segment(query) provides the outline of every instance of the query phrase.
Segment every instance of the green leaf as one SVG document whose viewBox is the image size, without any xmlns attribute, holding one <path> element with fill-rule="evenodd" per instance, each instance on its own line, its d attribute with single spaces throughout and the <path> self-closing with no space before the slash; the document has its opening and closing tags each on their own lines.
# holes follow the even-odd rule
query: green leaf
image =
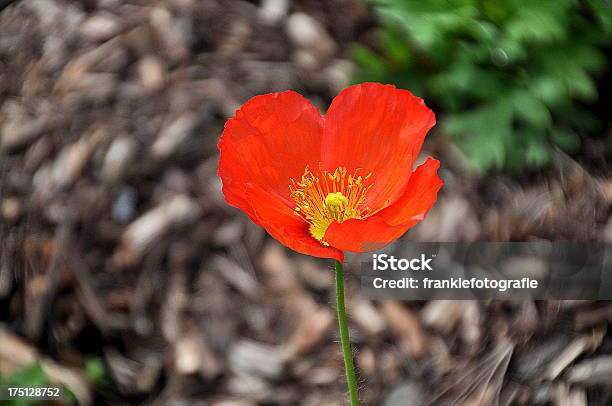
<svg viewBox="0 0 612 406">
<path fill-rule="evenodd" d="M 472 19 L 476 16 L 477 10 L 469 1 L 451 0 L 444 1 L 436 0 L 427 1 L 411 0 L 398 1 L 394 0 L 377 0 L 371 2 L 377 5 L 376 10 L 383 18 L 400 23 L 407 31 L 419 47 L 424 50 L 431 50 L 444 39 L 446 32 L 461 31 L 470 24 Z"/>
<path fill-rule="evenodd" d="M 396 30 L 385 30 L 382 34 L 382 40 L 386 55 L 389 59 L 391 61 L 396 65 L 407 66 L 411 59 L 411 51 L 405 38 Z"/>
<path fill-rule="evenodd" d="M 529 88 L 534 96 L 542 100 L 547 104 L 553 106 L 557 104 L 562 100 L 567 100 L 569 97 L 569 93 L 564 81 L 556 77 L 547 75 L 541 75 L 531 80 Z"/>
<path fill-rule="evenodd" d="M 509 37 L 514 40 L 520 42 L 552 43 L 556 40 L 560 40 L 564 38 L 566 33 L 562 24 L 554 15 L 549 12 L 531 9 L 527 8 L 519 11 L 514 19 L 508 25 L 506 29 Z"/>
<path fill-rule="evenodd" d="M 550 162 L 552 157 L 552 153 L 551 148 L 542 141 L 538 140 L 533 136 L 528 135 L 525 137 L 528 141 L 528 144 L 525 157 L 528 165 L 534 167 L 540 167 Z"/>
<path fill-rule="evenodd" d="M 4 385 L 19 385 L 23 386 L 28 385 L 42 385 L 48 382 L 47 376 L 42 367 L 41 363 L 35 363 L 23 368 L 16 371 L 11 375 L 7 377 L 0 377 L 0 382 Z"/>
<path fill-rule="evenodd" d="M 383 77 L 387 71 L 387 67 L 382 59 L 367 47 L 355 43 L 350 49 L 353 60 L 355 60 L 359 67 L 372 77 Z"/>
<path fill-rule="evenodd" d="M 551 130 L 551 141 L 557 145 L 565 151 L 569 153 L 576 152 L 581 145 L 581 141 L 579 136 L 573 131 L 567 128 L 555 128 Z"/>
<path fill-rule="evenodd" d="M 545 127 L 551 125 L 552 119 L 550 112 L 545 104 L 532 94 L 525 90 L 517 90 L 511 95 L 510 99 L 515 111 L 517 118 L 524 120 L 528 125 L 532 125 L 536 127 Z"/>
<path fill-rule="evenodd" d="M 23 386 L 36 386 L 49 384 L 49 380 L 40 363 L 35 363 L 16 371 L 12 374 L 6 377 L 0 377 L 0 385 L 25 387 Z M 3 405 L 10 406 L 27 406 L 39 404 L 41 401 L 28 399 L 16 399 L 12 400 L 4 401 Z"/>
<path fill-rule="evenodd" d="M 502 102 L 482 109 L 460 114 L 451 115 L 447 119 L 445 129 L 451 134 L 458 138 L 460 148 L 470 159 L 474 169 L 482 171 L 492 168 L 502 167 L 505 161 L 509 143 L 512 143 L 512 134 L 511 115 L 507 104 Z"/>
<path fill-rule="evenodd" d="M 107 372 L 104 363 L 100 357 L 91 357 L 86 360 L 85 367 L 85 371 L 87 378 L 90 382 L 96 386 L 104 385 L 107 381 Z"/>
<path fill-rule="evenodd" d="M 572 73 L 568 75 L 567 82 L 571 93 L 577 96 L 579 96 L 583 99 L 589 101 L 594 101 L 597 97 L 598 92 L 594 82 L 588 74 L 582 69 L 576 68 Z"/>
</svg>

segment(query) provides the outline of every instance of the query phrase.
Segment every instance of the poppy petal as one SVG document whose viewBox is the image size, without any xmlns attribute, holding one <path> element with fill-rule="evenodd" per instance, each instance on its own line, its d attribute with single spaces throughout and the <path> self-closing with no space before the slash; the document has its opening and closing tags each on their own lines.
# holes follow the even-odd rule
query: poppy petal
<svg viewBox="0 0 612 406">
<path fill-rule="evenodd" d="M 317 167 L 319 162 L 323 127 L 323 120 L 319 112 L 306 98 L 292 91 L 255 96 L 242 106 L 226 124 L 218 146 L 220 151 L 219 174 L 223 182 L 223 191 L 227 201 L 240 209 L 246 210 L 251 207 L 245 196 L 245 186 L 247 182 L 259 185 L 268 192 L 273 192 L 284 199 L 290 204 L 289 190 L 290 178 L 299 179 L 302 175 L 306 166 Z"/>
<path fill-rule="evenodd" d="M 332 258 L 342 262 L 344 258 L 343 253 L 336 248 L 324 246 L 310 235 L 308 228 L 309 224 L 295 214 L 293 210 L 284 203 L 283 199 L 279 197 L 267 192 L 260 187 L 254 184 L 249 183 L 246 185 L 247 191 L 247 196 L 252 205 L 253 220 L 258 224 L 266 229 L 269 234 L 283 245 L 300 253 L 322 258 Z"/>
<path fill-rule="evenodd" d="M 437 193 L 444 183 L 438 178 L 437 171 L 440 166 L 440 162 L 432 158 L 428 159 L 414 171 L 400 198 L 395 203 L 376 214 L 364 220 L 353 219 L 339 223 L 335 222 L 330 225 L 326 232 L 324 239 L 332 246 L 342 251 L 363 252 L 378 250 L 399 237 L 424 218 L 427 212 L 437 200 Z"/>
<path fill-rule="evenodd" d="M 413 95 L 407 90 L 398 89 L 394 86 L 375 83 L 365 83 L 346 88 L 334 99 L 325 118 L 325 133 L 323 141 L 322 162 L 325 169 L 332 170 L 343 165 L 351 173 L 358 168 L 362 169 L 361 173 L 366 175 L 372 173 L 373 186 L 366 197 L 366 205 L 375 210 L 385 207 L 397 199 L 408 182 L 410 171 L 422 145 L 425 135 L 435 123 L 435 114 L 424 104 L 423 100 Z"/>
</svg>

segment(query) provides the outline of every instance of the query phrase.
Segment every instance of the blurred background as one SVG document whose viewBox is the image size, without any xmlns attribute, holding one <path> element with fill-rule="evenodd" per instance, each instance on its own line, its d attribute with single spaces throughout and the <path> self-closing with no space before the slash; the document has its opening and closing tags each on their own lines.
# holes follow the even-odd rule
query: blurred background
<svg viewBox="0 0 612 406">
<path fill-rule="evenodd" d="M 439 118 L 422 152 L 440 158 L 445 185 L 428 218 L 402 238 L 406 241 L 523 241 L 543 239 L 585 241 L 612 240 L 612 135 L 610 127 L 612 19 L 611 2 L 592 0 L 485 1 L 471 0 L 163 0 L 151 1 L 89 0 L 0 0 L 0 384 L 33 385 L 51 382 L 64 385 L 71 395 L 66 404 L 191 404 L 225 406 L 345 404 L 345 384 L 336 333 L 331 263 L 288 252 L 224 201 L 216 174 L 218 138 L 225 122 L 241 104 L 256 94 L 292 89 L 302 93 L 324 112 L 334 95 L 353 82 L 376 81 L 395 84 L 423 97 Z M 348 257 L 348 310 L 364 405 L 508 405 L 599 406 L 612 405 L 612 303 L 588 301 L 444 301 L 406 302 L 365 300 L 359 293 L 359 256 Z M 389 248 L 401 256 L 403 243 Z"/>
</svg>

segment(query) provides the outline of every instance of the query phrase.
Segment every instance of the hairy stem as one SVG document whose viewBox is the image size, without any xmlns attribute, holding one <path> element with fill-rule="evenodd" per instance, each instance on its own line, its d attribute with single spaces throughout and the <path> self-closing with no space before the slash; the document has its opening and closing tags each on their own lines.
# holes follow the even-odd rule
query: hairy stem
<svg viewBox="0 0 612 406">
<path fill-rule="evenodd" d="M 356 377 L 354 367 L 348 327 L 344 299 L 344 277 L 343 264 L 337 260 L 335 264 L 336 278 L 336 299 L 340 338 L 342 354 L 343 355 L 347 382 L 350 401 L 350 406 L 359 406 L 359 402 Z"/>
</svg>

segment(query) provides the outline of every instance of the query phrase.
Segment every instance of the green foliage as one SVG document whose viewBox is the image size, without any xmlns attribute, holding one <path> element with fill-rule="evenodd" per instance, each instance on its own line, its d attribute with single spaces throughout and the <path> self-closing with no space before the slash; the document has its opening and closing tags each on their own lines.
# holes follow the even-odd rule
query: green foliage
<svg viewBox="0 0 612 406">
<path fill-rule="evenodd" d="M 30 386 L 49 385 L 49 379 L 39 363 L 35 363 L 31 365 L 16 371 L 12 375 L 5 377 L 0 376 L 0 385 L 5 386 L 12 386 L 19 387 Z M 40 400 L 16 399 L 14 400 L 8 400 L 3 403 L 8 406 L 26 406 L 39 404 Z"/>
<path fill-rule="evenodd" d="M 108 383 L 108 378 L 107 371 L 104 364 L 103 360 L 99 357 L 91 357 L 86 360 L 85 367 L 85 373 L 89 382 L 96 386 L 102 386 Z"/>
<path fill-rule="evenodd" d="M 612 10 L 605 2 L 597 0 L 523 0 L 488 1 L 474 0 L 365 0 L 373 5 L 382 22 L 380 49 L 376 52 L 362 45 L 354 45 L 353 56 L 360 68 L 354 80 L 393 83 L 411 90 L 442 111 L 445 132 L 455 139 L 478 170 L 503 167 L 514 170 L 545 165 L 551 158 L 553 144 L 570 153 L 580 147 L 580 135 L 598 131 L 598 121 L 580 105 L 595 101 L 598 92 L 592 75 L 605 67 L 606 60 L 603 48 L 612 41 Z"/>
<path fill-rule="evenodd" d="M 0 386 L 13 386 L 18 387 L 39 386 L 50 385 L 50 380 L 39 362 L 33 364 L 18 370 L 8 376 L 0 376 Z M 95 386 L 102 386 L 108 382 L 107 372 L 101 357 L 89 357 L 85 363 L 85 374 L 89 382 Z M 20 400 L 3 401 L 2 405 L 13 406 L 27 406 L 36 405 L 44 403 L 39 400 L 18 399 Z M 76 404 L 76 399 L 74 395 L 68 388 L 64 388 L 64 392 L 65 398 L 62 404 L 71 405 Z"/>
</svg>

